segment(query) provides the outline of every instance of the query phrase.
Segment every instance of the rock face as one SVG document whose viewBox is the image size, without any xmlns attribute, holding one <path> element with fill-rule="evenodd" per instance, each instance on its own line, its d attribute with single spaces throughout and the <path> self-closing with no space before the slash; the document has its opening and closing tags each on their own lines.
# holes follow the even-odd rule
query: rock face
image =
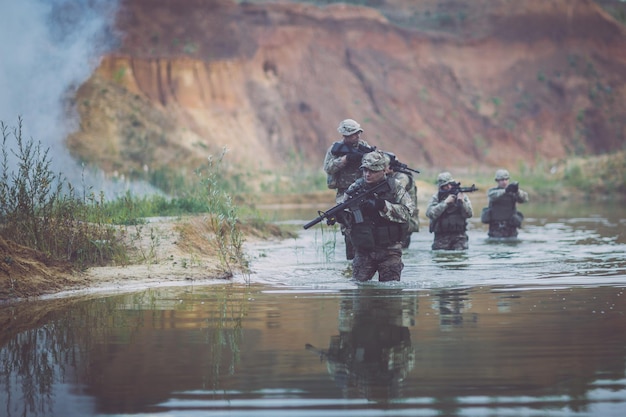
<svg viewBox="0 0 626 417">
<path fill-rule="evenodd" d="M 279 2 L 236 3 L 230 0 L 123 0 L 117 21 L 121 42 L 118 51 L 103 58 L 95 74 L 79 89 L 76 104 L 81 117 L 80 130 L 67 139 L 73 155 L 95 163 L 106 171 L 130 172 L 189 167 L 226 147 L 231 161 L 254 170 L 272 169 L 296 161 L 308 168 L 320 167 L 327 146 L 340 138 L 335 128 L 344 117 L 357 119 L 365 129 L 364 138 L 371 144 L 395 153 L 408 166 L 458 170 L 462 167 L 514 167 L 581 154 L 607 153 L 623 148 L 626 128 L 626 29 L 592 0 L 530 0 L 519 2 L 500 0 L 446 1 L 376 1 L 377 8 L 335 4 L 322 7 L 304 3 Z"/>
</svg>

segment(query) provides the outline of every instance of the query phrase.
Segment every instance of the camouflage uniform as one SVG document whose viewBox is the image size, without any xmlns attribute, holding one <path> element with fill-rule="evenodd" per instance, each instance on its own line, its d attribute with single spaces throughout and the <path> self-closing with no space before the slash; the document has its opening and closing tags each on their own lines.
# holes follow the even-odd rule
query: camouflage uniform
<svg viewBox="0 0 626 417">
<path fill-rule="evenodd" d="M 391 173 L 391 177 L 395 179 L 406 189 L 410 196 L 415 208 L 409 222 L 409 226 L 407 236 L 403 242 L 402 247 L 407 248 L 409 247 L 411 239 L 411 234 L 414 232 L 419 232 L 419 213 L 417 197 L 417 188 L 415 185 L 415 181 L 410 173 L 400 171 Z"/>
<path fill-rule="evenodd" d="M 323 168 L 327 175 L 329 188 L 336 188 L 336 203 L 343 201 L 345 192 L 354 181 L 361 176 L 360 160 L 348 161 L 347 165 L 343 165 L 343 154 L 338 155 L 333 153 L 333 149 L 346 143 L 344 141 L 335 141 L 327 150 L 324 161 Z M 344 119 L 336 130 L 345 137 L 363 131 L 360 125 L 355 121 L 351 119 Z M 344 236 L 346 247 L 346 256 L 349 261 L 354 258 L 354 252 L 350 240 L 344 225 L 341 225 L 341 231 Z M 366 141 L 360 139 L 352 147 L 356 150 L 367 152 L 371 148 Z"/>
<path fill-rule="evenodd" d="M 415 208 L 410 196 L 402 185 L 396 179 L 383 177 L 383 181 L 388 181 L 390 186 L 389 191 L 380 193 L 376 199 L 381 208 L 367 210 L 362 207 L 362 212 L 364 219 L 363 223 L 357 224 L 353 221 L 348 224 L 349 231 L 355 251 L 355 256 L 353 262 L 353 278 L 358 281 L 370 281 L 378 270 L 379 281 L 399 281 L 404 264 L 402 262 L 402 241 L 407 232 L 409 220 Z M 375 171 L 386 169 L 386 161 L 382 152 L 376 151 L 363 156 L 362 167 Z M 369 229 L 374 236 L 373 247 L 363 247 L 359 242 L 355 231 L 358 227 L 358 230 Z M 367 184 L 364 178 L 360 178 L 347 189 L 344 201 L 350 195 L 364 188 L 367 188 L 377 184 Z M 347 216 L 353 219 L 355 216 Z"/>
<path fill-rule="evenodd" d="M 350 162 L 346 165 L 342 166 L 343 155 L 334 155 L 332 151 L 337 145 L 341 145 L 344 141 L 336 141 L 327 150 L 324 161 L 323 168 L 328 176 L 333 177 L 334 185 L 336 188 L 336 202 L 338 203 L 342 201 L 345 192 L 354 181 L 361 176 L 360 160 L 354 162 Z M 360 139 L 353 147 L 355 149 L 372 149 L 366 141 Z M 337 130 L 347 134 L 346 128 L 341 125 Z M 358 123 L 354 122 L 358 129 L 352 132 L 363 131 Z M 341 123 L 345 124 L 346 120 Z"/>
<path fill-rule="evenodd" d="M 489 203 L 487 219 L 481 219 L 489 225 L 489 229 L 488 236 L 494 238 L 515 238 L 518 234 L 517 230 L 521 225 L 524 216 L 516 210 L 516 203 L 524 203 L 529 201 L 528 193 L 518 188 L 515 192 L 509 188 L 512 182 L 506 188 L 497 186 L 489 189 L 487 194 Z M 502 169 L 496 171 L 495 181 L 507 179 L 506 180 L 510 179 L 509 171 Z"/>
<path fill-rule="evenodd" d="M 467 219 L 473 217 L 473 211 L 471 202 L 465 193 L 462 201 L 457 201 L 453 204 L 447 204 L 444 197 L 438 192 L 432 196 L 425 214 L 431 221 L 431 230 L 435 235 L 432 250 L 464 250 L 468 249 L 468 237 L 466 232 L 467 226 Z M 450 173 L 445 172 L 438 175 L 438 184 L 440 190 L 442 186 L 455 182 Z"/>
</svg>

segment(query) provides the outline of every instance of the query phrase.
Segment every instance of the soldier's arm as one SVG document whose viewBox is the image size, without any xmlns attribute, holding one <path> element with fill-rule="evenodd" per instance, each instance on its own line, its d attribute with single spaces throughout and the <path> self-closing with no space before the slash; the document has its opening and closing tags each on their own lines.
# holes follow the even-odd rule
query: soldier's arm
<svg viewBox="0 0 626 417">
<path fill-rule="evenodd" d="M 384 202 L 386 206 L 383 212 L 383 216 L 391 221 L 401 223 L 408 223 L 414 210 L 416 209 L 410 195 L 400 183 L 396 181 L 395 200 L 399 203 L 393 203 L 389 201 Z"/>
<path fill-rule="evenodd" d="M 438 194 L 435 194 L 432 196 L 426 211 L 426 215 L 429 219 L 434 220 L 438 218 L 447 208 L 447 204 L 444 200 L 439 202 L 438 198 Z"/>
<path fill-rule="evenodd" d="M 496 200 L 497 200 L 505 194 L 505 189 L 503 188 L 495 187 L 490 189 L 489 189 L 487 194 L 489 203 L 490 202 Z"/>
<path fill-rule="evenodd" d="M 345 161 L 346 157 L 342 156 L 337 157 L 333 155 L 331 151 L 332 145 L 327 151 L 324 161 L 323 168 L 328 175 L 332 175 L 336 173 L 345 165 Z"/>
<path fill-rule="evenodd" d="M 462 201 L 463 212 L 465 217 L 470 219 L 473 215 L 473 210 L 471 202 L 467 195 L 464 195 Z"/>
<path fill-rule="evenodd" d="M 525 203 L 529 201 L 529 197 L 528 193 L 520 189 L 519 189 L 517 194 L 516 197 L 516 201 L 519 203 Z"/>
</svg>

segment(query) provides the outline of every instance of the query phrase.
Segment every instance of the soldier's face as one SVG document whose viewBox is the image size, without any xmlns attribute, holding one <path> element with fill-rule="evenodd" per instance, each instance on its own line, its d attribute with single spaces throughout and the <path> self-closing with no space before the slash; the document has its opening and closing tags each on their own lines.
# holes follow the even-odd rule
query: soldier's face
<svg viewBox="0 0 626 417">
<path fill-rule="evenodd" d="M 498 182 L 497 183 L 499 188 L 506 188 L 509 182 L 509 179 L 500 179 L 496 181 Z"/>
<path fill-rule="evenodd" d="M 374 184 L 379 182 L 383 179 L 385 175 L 385 171 L 384 170 L 376 171 L 371 170 L 367 168 L 363 168 L 363 177 L 366 183 L 370 184 Z"/>
<path fill-rule="evenodd" d="M 358 132 L 348 136 L 344 136 L 343 138 L 345 138 L 343 140 L 346 145 L 348 145 L 352 146 L 358 143 L 359 140 L 361 135 L 361 133 L 360 131 Z"/>
</svg>

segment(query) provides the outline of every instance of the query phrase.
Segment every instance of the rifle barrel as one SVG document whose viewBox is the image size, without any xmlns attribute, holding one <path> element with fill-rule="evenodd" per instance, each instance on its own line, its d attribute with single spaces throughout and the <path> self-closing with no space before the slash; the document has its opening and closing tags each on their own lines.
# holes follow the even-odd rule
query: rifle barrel
<svg viewBox="0 0 626 417">
<path fill-rule="evenodd" d="M 366 198 L 378 191 L 383 191 L 389 188 L 389 184 L 386 180 L 370 189 L 350 197 L 348 200 L 338 204 L 324 212 L 318 212 L 319 216 L 303 226 L 306 230 L 320 222 L 325 218 L 331 218 L 343 210 L 359 204 Z"/>
<path fill-rule="evenodd" d="M 307 229 L 317 224 L 323 220 L 324 216 L 321 215 L 309 222 L 302 227 L 305 229 Z"/>
</svg>

